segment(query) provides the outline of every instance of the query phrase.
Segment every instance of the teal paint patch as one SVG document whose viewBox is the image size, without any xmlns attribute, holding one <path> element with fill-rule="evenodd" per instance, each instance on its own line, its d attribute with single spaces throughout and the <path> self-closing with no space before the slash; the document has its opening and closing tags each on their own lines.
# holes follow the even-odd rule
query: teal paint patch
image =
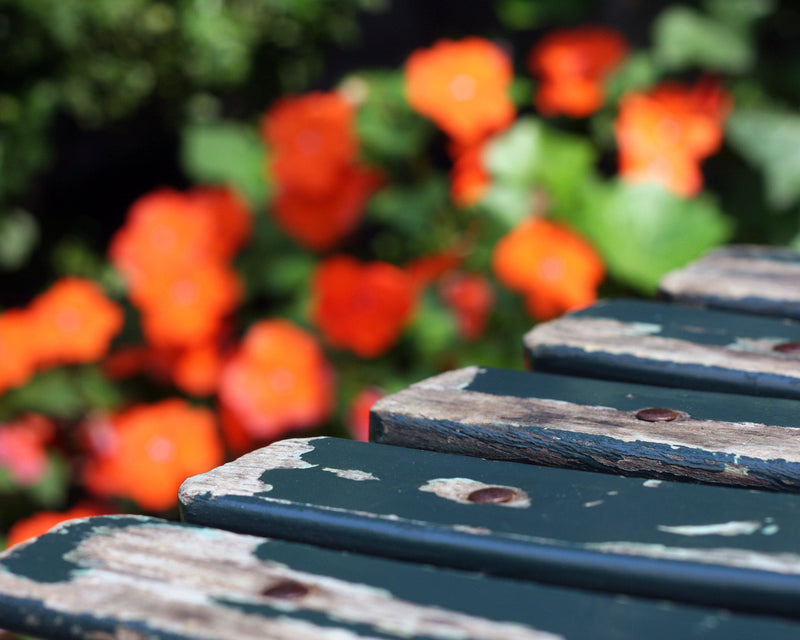
<svg viewBox="0 0 800 640">
<path fill-rule="evenodd" d="M 620 299 L 600 302 L 590 307 L 570 314 L 569 318 L 599 318 L 615 320 L 626 323 L 641 323 L 661 325 L 661 330 L 657 335 L 662 338 L 669 338 L 713 346 L 728 346 L 738 338 L 778 338 L 790 341 L 800 341 L 800 323 L 792 321 L 758 317 L 745 314 L 719 310 L 699 309 L 654 301 Z"/>
<path fill-rule="evenodd" d="M 0 561 L 0 568 L 19 576 L 38 582 L 46 583 L 69 582 L 76 571 L 82 570 L 81 566 L 67 558 L 68 554 L 78 548 L 84 540 L 98 533 L 98 529 L 119 529 L 158 522 L 157 520 L 133 516 L 99 516 L 89 519 L 80 520 L 62 525 L 59 530 L 45 534 L 29 543 L 12 548 L 5 553 Z"/>
</svg>

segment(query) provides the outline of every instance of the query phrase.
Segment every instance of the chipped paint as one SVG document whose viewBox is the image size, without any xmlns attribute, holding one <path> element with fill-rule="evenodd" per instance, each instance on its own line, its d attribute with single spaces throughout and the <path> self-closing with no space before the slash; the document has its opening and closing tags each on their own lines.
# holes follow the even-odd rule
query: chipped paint
<svg viewBox="0 0 800 640">
<path fill-rule="evenodd" d="M 438 640 L 564 640 L 558 635 L 541 631 L 521 623 L 497 621 L 438 606 L 404 600 L 377 585 L 350 582 L 324 574 L 301 571 L 261 555 L 261 550 L 270 551 L 262 538 L 222 532 L 225 555 L 219 556 L 220 545 L 195 534 L 197 529 L 156 520 L 154 524 L 100 531 L 83 541 L 70 553 L 81 568 L 70 582 L 42 583 L 17 575 L 0 572 L 0 593 L 41 602 L 43 612 L 84 618 L 87 624 L 117 622 L 114 637 L 128 638 L 124 633 L 137 633 L 140 625 L 152 636 L 217 637 L 232 640 L 254 640 L 267 637 L 276 640 L 352 640 L 377 637 L 425 637 Z M 308 586 L 308 594 L 296 600 L 279 603 L 261 594 L 287 579 Z M 305 612 L 315 612 L 337 622 L 322 626 L 307 619 Z M 85 636 L 98 629 L 87 628 Z"/>
<path fill-rule="evenodd" d="M 273 491 L 273 486 L 260 480 L 265 471 L 281 469 L 308 469 L 318 466 L 304 461 L 302 456 L 313 451 L 315 447 L 310 443 L 319 438 L 299 438 L 279 441 L 244 455 L 233 461 L 203 474 L 190 477 L 179 488 L 179 500 L 184 505 L 190 504 L 196 497 L 203 495 L 212 498 L 234 495 L 246 496 Z"/>
<path fill-rule="evenodd" d="M 323 471 L 332 473 L 341 478 L 356 481 L 380 480 L 379 478 L 370 472 L 351 469 L 340 469 L 328 467 L 323 467 Z"/>
<path fill-rule="evenodd" d="M 653 479 L 649 479 L 643 482 L 643 486 L 649 488 L 655 488 L 659 487 L 662 483 L 662 481 L 661 480 Z"/>
<path fill-rule="evenodd" d="M 473 535 L 490 535 L 494 532 L 488 528 L 484 527 L 478 527 L 466 525 L 455 525 L 451 528 L 455 531 L 466 533 Z"/>
<path fill-rule="evenodd" d="M 594 500 L 596 501 L 585 502 L 583 506 L 589 508 L 595 507 L 603 504 L 605 500 Z"/>
<path fill-rule="evenodd" d="M 674 561 L 694 562 L 746 569 L 752 569 L 788 575 L 800 575 L 800 553 L 765 553 L 733 548 L 692 548 L 674 547 L 657 544 L 615 541 L 585 544 L 585 548 L 602 552 Z"/>
<path fill-rule="evenodd" d="M 530 506 L 530 498 L 526 492 L 518 488 L 505 485 L 489 484 L 466 478 L 437 478 L 429 481 L 419 487 L 420 491 L 433 493 L 439 497 L 463 504 L 472 505 L 476 504 L 468 500 L 468 496 L 475 491 L 492 487 L 498 487 L 511 489 L 516 497 L 506 502 L 495 503 L 491 506 L 497 506 L 517 508 L 526 508 Z"/>
<path fill-rule="evenodd" d="M 761 521 L 728 521 L 730 522 L 700 525 L 679 525 L 675 526 L 663 525 L 658 525 L 657 528 L 660 531 L 673 534 L 687 536 L 696 536 L 715 535 L 728 536 L 751 535 L 763 527 Z"/>
</svg>

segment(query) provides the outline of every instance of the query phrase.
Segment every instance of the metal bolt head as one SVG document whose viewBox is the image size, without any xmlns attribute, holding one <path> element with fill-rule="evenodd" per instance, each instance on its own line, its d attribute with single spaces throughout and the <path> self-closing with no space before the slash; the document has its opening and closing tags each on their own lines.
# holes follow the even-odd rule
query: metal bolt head
<svg viewBox="0 0 800 640">
<path fill-rule="evenodd" d="M 673 421 L 680 417 L 681 414 L 677 411 L 666 408 L 647 408 L 641 410 L 636 413 L 636 418 L 643 421 L 652 422 Z"/>
<path fill-rule="evenodd" d="M 788 341 L 786 342 L 779 343 L 773 346 L 774 351 L 786 354 L 796 355 L 800 355 L 800 342 L 794 342 Z"/>
<path fill-rule="evenodd" d="M 508 502 L 514 499 L 517 494 L 513 489 L 506 487 L 500 487 L 492 486 L 473 491 L 467 496 L 467 500 L 474 503 L 483 504 L 491 504 Z"/>
<path fill-rule="evenodd" d="M 302 598 L 310 592 L 309 587 L 299 582 L 291 580 L 284 580 L 272 586 L 265 589 L 262 593 L 263 596 L 288 600 Z"/>
</svg>

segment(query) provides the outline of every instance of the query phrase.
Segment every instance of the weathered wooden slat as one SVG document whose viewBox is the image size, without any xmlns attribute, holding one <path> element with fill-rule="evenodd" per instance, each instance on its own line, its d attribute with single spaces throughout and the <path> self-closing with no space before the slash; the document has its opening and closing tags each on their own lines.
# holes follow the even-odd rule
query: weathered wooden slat
<svg viewBox="0 0 800 640">
<path fill-rule="evenodd" d="M 249 533 L 547 583 L 798 617 L 800 606 L 800 496 L 625 477 L 472 458 L 463 456 L 327 438 L 281 441 L 184 483 L 180 492 L 185 518 L 192 522 Z"/>
<path fill-rule="evenodd" d="M 751 313 L 800 319 L 800 253 L 786 248 L 751 245 L 733 245 L 716 250 L 680 269 L 669 273 L 660 281 L 659 292 L 664 299 L 721 309 L 726 309 Z"/>
<path fill-rule="evenodd" d="M 686 480 L 734 486 L 800 492 L 800 401 L 677 389 L 543 373 L 510 371 L 472 367 L 438 375 L 380 400 L 372 409 L 372 440 L 382 443 L 497 459 L 654 478 Z M 649 407 L 673 410 L 673 420 L 651 422 L 636 417 Z"/>
<path fill-rule="evenodd" d="M 335 640 L 414 638 L 433 640 L 660 640 L 691 637 L 711 640 L 794 639 L 800 632 L 799 622 L 543 586 L 421 566 L 133 516 L 91 518 L 69 523 L 34 541 L 0 555 L 0 626 L 49 639 L 118 640 L 186 639 Z"/>
<path fill-rule="evenodd" d="M 694 308 L 660 302 L 633 300 L 614 300 L 603 302 L 553 321 L 537 325 L 523 337 L 530 367 L 540 371 L 676 387 L 800 399 L 800 322 L 730 312 Z"/>
</svg>

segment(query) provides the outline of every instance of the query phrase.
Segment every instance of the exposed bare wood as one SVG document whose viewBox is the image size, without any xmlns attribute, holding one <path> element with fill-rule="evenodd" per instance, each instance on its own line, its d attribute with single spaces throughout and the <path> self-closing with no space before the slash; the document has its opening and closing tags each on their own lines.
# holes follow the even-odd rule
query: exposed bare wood
<svg viewBox="0 0 800 640">
<path fill-rule="evenodd" d="M 438 607 L 421 605 L 399 599 L 382 589 L 297 570 L 280 563 L 259 559 L 253 552 L 267 542 L 262 538 L 159 522 L 120 528 L 98 528 L 65 557 L 79 568 L 68 582 L 40 582 L 7 572 L 0 572 L 0 594 L 38 601 L 49 614 L 72 619 L 79 615 L 118 622 L 117 638 L 136 637 L 138 624 L 196 639 L 344 640 L 390 636 L 404 638 L 421 636 L 445 640 L 557 640 L 559 636 L 514 623 L 497 622 Z M 303 611 L 320 613 L 339 623 L 323 627 L 299 616 Z M 304 587 L 290 598 L 269 596 L 288 583 Z M 373 629 L 376 635 L 348 630 L 348 624 Z M 277 610 L 248 608 L 244 605 L 266 605 Z"/>
<path fill-rule="evenodd" d="M 314 450 L 313 442 L 314 438 L 280 440 L 267 448 L 262 448 L 244 455 L 237 459 L 224 465 L 225 471 L 233 480 L 231 486 L 220 487 L 212 476 L 201 474 L 188 478 L 181 486 L 179 492 L 180 501 L 184 504 L 191 502 L 195 496 L 206 494 L 211 496 L 228 495 L 249 495 L 272 490 L 272 486 L 260 480 L 260 474 L 270 469 L 299 469 L 310 468 L 315 466 L 303 460 L 302 456 Z"/>
<path fill-rule="evenodd" d="M 715 251 L 681 269 L 669 273 L 661 280 L 660 287 L 662 292 L 677 299 L 709 297 L 735 299 L 756 298 L 781 302 L 800 302 L 800 254 L 778 249 L 738 246 Z M 775 259 L 775 255 L 785 259 Z"/>
<path fill-rule="evenodd" d="M 725 346 L 708 345 L 638 333 L 634 324 L 603 318 L 564 317 L 556 321 L 539 324 L 525 335 L 524 340 L 527 347 L 534 351 L 539 345 L 554 345 L 577 348 L 586 353 L 600 352 L 616 355 L 626 355 L 658 362 L 689 364 L 753 373 L 770 373 L 797 379 L 800 385 L 800 360 L 797 356 L 771 351 L 776 342 L 784 342 L 785 338 L 765 336 L 761 339 L 748 342 L 739 340 Z"/>
</svg>

